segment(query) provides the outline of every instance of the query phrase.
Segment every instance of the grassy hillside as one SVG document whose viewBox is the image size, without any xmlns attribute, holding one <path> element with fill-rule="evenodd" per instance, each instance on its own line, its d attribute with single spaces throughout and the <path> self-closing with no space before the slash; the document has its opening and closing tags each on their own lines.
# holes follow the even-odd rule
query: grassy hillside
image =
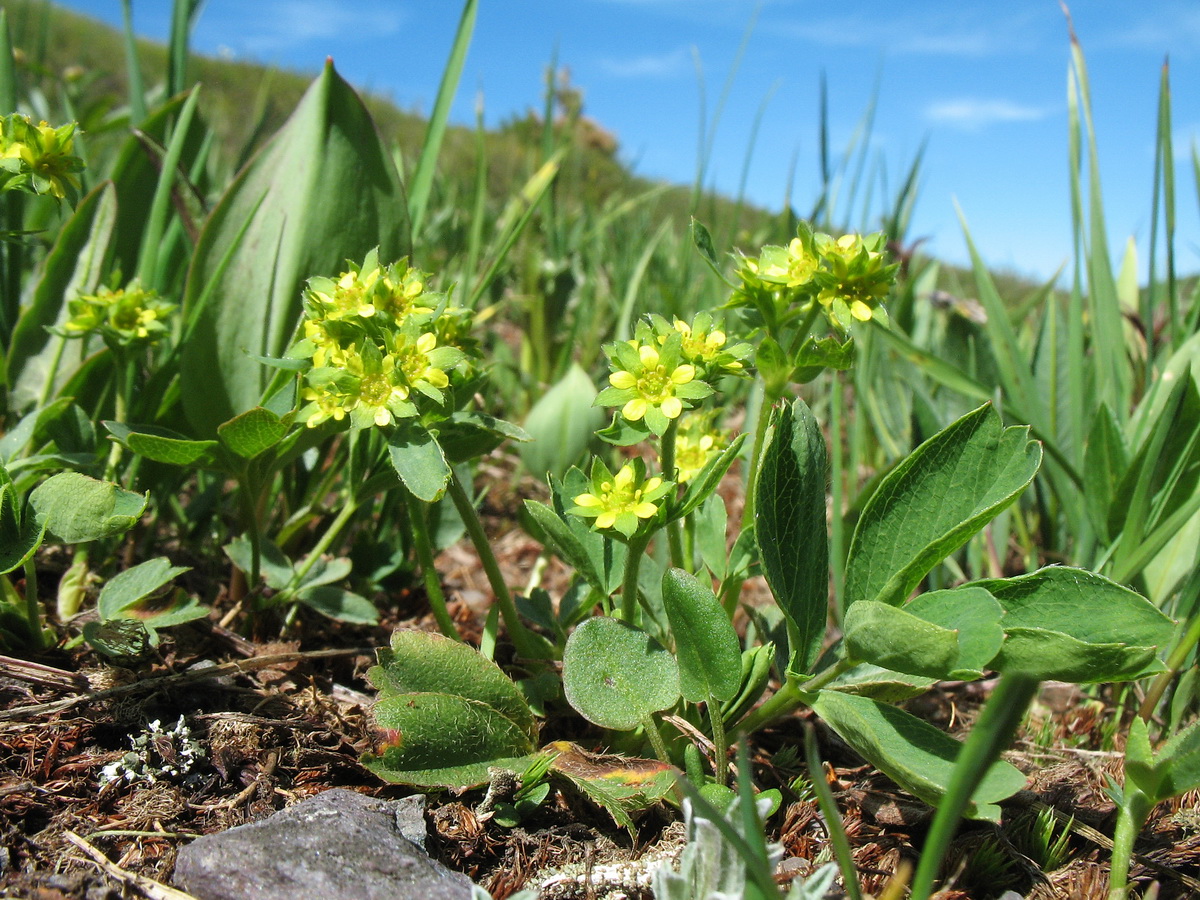
<svg viewBox="0 0 1200 900">
<path fill-rule="evenodd" d="M 124 36 L 106 24 L 38 0 L 0 0 L 6 11 L 26 89 L 44 97 L 46 110 L 73 108 L 83 128 L 98 139 L 105 130 L 115 130 L 122 125 L 119 113 L 129 94 Z M 285 120 L 315 74 L 283 71 L 250 62 L 193 55 L 187 81 L 202 84 L 202 108 L 217 138 L 216 156 L 221 165 L 234 168 Z M 594 205 L 616 194 L 634 196 L 657 186 L 631 174 L 619 160 L 617 141 L 600 126 L 582 114 L 578 92 L 564 85 L 555 98 L 557 140 L 568 140 L 572 147 L 560 177 L 560 193 Z M 543 127 L 538 116 L 531 113 L 484 134 L 488 165 L 489 194 L 508 198 L 538 165 Z M 425 132 L 425 119 L 378 96 L 364 95 L 384 139 L 394 145 L 403 161 L 415 160 Z M 472 129 L 454 127 L 448 133 L 441 157 L 442 190 L 473 190 L 477 138 Z M 706 217 L 760 225 L 770 216 L 762 210 L 743 209 L 729 199 L 703 194 L 696 210 Z M 693 209 L 692 189 L 686 186 L 662 186 L 651 203 L 656 214 L 686 222 Z M 164 45 L 139 40 L 138 52 L 148 88 L 163 84 L 168 56 Z M 544 99 L 531 97 L 529 105 L 542 107 Z"/>
</svg>

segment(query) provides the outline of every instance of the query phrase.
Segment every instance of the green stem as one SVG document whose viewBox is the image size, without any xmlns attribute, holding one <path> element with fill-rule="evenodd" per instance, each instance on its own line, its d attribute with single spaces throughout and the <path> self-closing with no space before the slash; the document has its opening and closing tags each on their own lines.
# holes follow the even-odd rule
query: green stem
<svg viewBox="0 0 1200 900">
<path fill-rule="evenodd" d="M 1039 681 L 1024 674 L 1009 672 L 1001 676 L 959 754 L 944 796 L 940 801 L 912 883 L 910 900 L 927 900 L 931 895 L 939 869 L 973 793 L 990 767 L 1010 743 L 1036 692 Z"/>
<path fill-rule="evenodd" d="M 804 702 L 804 696 L 792 681 L 787 681 L 771 697 L 744 717 L 737 725 L 736 732 L 744 734 L 752 733 L 772 721 L 794 710 Z"/>
<path fill-rule="evenodd" d="M 435 553 L 430 534 L 426 517 L 427 505 L 408 492 L 409 521 L 430 607 L 440 630 L 444 635 L 458 641 L 462 639 L 449 613 L 435 562 Z"/>
<path fill-rule="evenodd" d="M 676 451 L 676 443 L 679 418 L 671 420 L 660 441 L 660 464 L 664 481 L 677 482 Z M 672 566 L 690 571 L 692 566 L 685 564 L 684 560 L 680 521 L 676 518 L 668 521 L 666 527 L 671 564 Z"/>
<path fill-rule="evenodd" d="M 717 782 L 723 786 L 727 784 L 728 768 L 728 738 L 721 713 L 721 705 L 710 692 L 706 701 L 706 709 L 710 723 L 715 751 L 714 756 L 714 775 Z"/>
<path fill-rule="evenodd" d="M 657 758 L 665 764 L 669 766 L 673 765 L 665 743 L 655 721 L 649 713 L 643 713 L 642 720 L 643 728 L 653 747 Z"/>
<path fill-rule="evenodd" d="M 35 645 L 34 650 L 44 650 L 48 646 L 41 622 L 41 612 L 38 594 L 38 584 L 36 566 L 32 556 L 24 563 L 25 583 L 25 597 L 26 617 Z"/>
<path fill-rule="evenodd" d="M 622 583 L 620 613 L 619 618 L 628 624 L 635 624 L 635 615 L 639 591 L 638 586 L 638 577 L 641 561 L 651 537 L 647 535 L 635 535 L 628 543 Z"/>
<path fill-rule="evenodd" d="M 1168 655 L 1166 662 L 1166 670 L 1158 675 L 1151 684 L 1137 714 L 1148 723 L 1167 688 L 1183 666 L 1192 651 L 1200 641 L 1200 615 L 1193 615 L 1185 634 Z"/>
<path fill-rule="evenodd" d="M 751 733 L 811 700 L 812 695 L 842 674 L 855 666 L 857 662 L 844 658 L 807 681 L 801 682 L 790 678 L 767 700 L 739 722 L 736 729 L 738 733 Z"/>
<path fill-rule="evenodd" d="M 126 359 L 125 354 L 113 348 L 116 378 L 116 388 L 114 396 L 114 417 L 119 424 L 127 424 L 129 392 L 132 386 L 132 373 L 133 361 Z M 105 470 L 105 481 L 114 481 L 123 452 L 123 445 L 118 441 L 112 441 Z"/>
<path fill-rule="evenodd" d="M 357 511 L 359 507 L 358 501 L 352 498 L 344 500 L 344 505 L 317 542 L 296 568 L 292 581 L 293 587 L 301 583 L 304 578 L 315 564 L 328 549 Z"/>
<path fill-rule="evenodd" d="M 1114 833 L 1110 867 L 1108 900 L 1127 900 L 1130 886 L 1128 879 L 1130 865 L 1133 855 L 1135 841 L 1152 808 L 1146 796 L 1139 790 L 1127 784 L 1126 793 L 1119 807 Z"/>
<path fill-rule="evenodd" d="M 478 554 L 500 609 L 501 616 L 519 655 L 528 659 L 541 659 L 547 656 L 545 649 L 537 642 L 535 635 L 526 628 L 520 620 L 513 597 L 504 579 L 476 510 L 457 473 L 452 470 L 448 491 Z"/>
<path fill-rule="evenodd" d="M 754 488 L 761 454 L 770 418 L 770 412 L 779 397 L 773 392 L 768 396 L 765 384 L 760 381 L 755 387 L 759 402 L 753 441 L 744 484 L 745 500 L 742 519 L 743 530 L 753 524 L 755 503 Z"/>
</svg>

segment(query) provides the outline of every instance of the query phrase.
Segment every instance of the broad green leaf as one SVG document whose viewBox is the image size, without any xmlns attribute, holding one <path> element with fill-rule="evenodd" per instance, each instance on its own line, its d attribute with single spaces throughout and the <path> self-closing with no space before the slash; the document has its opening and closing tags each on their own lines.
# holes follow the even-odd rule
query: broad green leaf
<svg viewBox="0 0 1200 900">
<path fill-rule="evenodd" d="M 896 672 L 868 663 L 864 663 L 853 667 L 840 675 L 829 683 L 828 687 L 837 691 L 889 703 L 900 702 L 925 693 L 939 679 Z"/>
<path fill-rule="evenodd" d="M 1025 576 L 972 583 L 990 592 L 1006 611 L 1001 623 L 1007 637 L 993 665 L 1000 670 L 1019 669 L 1040 678 L 1084 682 L 1127 680 L 1160 670 L 1155 653 L 1164 651 L 1172 637 L 1174 623 L 1144 597 L 1098 574 L 1067 567 L 1048 567 Z"/>
<path fill-rule="evenodd" d="M 694 576 L 681 569 L 669 568 L 664 575 L 662 585 L 662 599 L 675 643 L 675 652 L 679 670 L 680 691 L 685 699 L 692 702 L 704 702 L 710 699 L 729 700 L 736 695 L 741 684 L 741 651 L 738 636 L 723 607 L 711 589 Z"/>
<path fill-rule="evenodd" d="M 459 695 L 424 692 L 390 694 L 377 702 L 372 710 L 375 723 L 383 731 L 372 752 L 365 753 L 361 762 L 384 781 L 424 787 L 473 787 L 488 782 L 490 766 L 516 767 L 516 771 L 523 771 L 534 748 L 527 733 L 494 707 Z"/>
<path fill-rule="evenodd" d="M 398 423 L 388 440 L 389 457 L 397 474 L 408 490 L 417 498 L 427 503 L 433 503 L 439 500 L 445 492 L 452 474 L 450 467 L 438 441 L 427 429 L 412 421 L 406 420 Z"/>
<path fill-rule="evenodd" d="M 946 791 L 961 744 L 934 726 L 898 708 L 866 698 L 833 691 L 820 691 L 813 704 L 814 711 L 840 736 L 863 757 L 903 788 L 931 805 L 935 805 Z M 1006 762 L 1000 761 L 992 765 L 974 792 L 967 813 L 968 817 L 999 822 L 1001 811 L 997 803 L 1023 789 L 1026 779 L 1020 771 Z"/>
<path fill-rule="evenodd" d="M 1108 541 L 1113 536 L 1109 529 L 1110 513 L 1112 502 L 1128 467 L 1127 453 L 1123 441 L 1120 427 L 1113 412 L 1102 402 L 1096 412 L 1085 448 L 1083 469 L 1084 483 L 1084 498 L 1089 519 L 1101 540 Z"/>
<path fill-rule="evenodd" d="M 471 647 L 438 634 L 408 630 L 398 630 L 392 635 L 390 647 L 377 649 L 378 664 L 368 670 L 367 677 L 384 699 L 401 694 L 430 692 L 458 696 L 492 708 L 517 725 L 530 740 L 537 736 L 537 724 L 522 694 L 499 667 Z"/>
<path fill-rule="evenodd" d="M 166 429 L 142 425 L 132 426 L 106 420 L 103 425 L 115 439 L 133 452 L 157 462 L 184 467 L 208 467 L 213 465 L 215 460 L 214 450 L 220 445 L 215 440 L 199 441 L 190 440 Z"/>
<path fill-rule="evenodd" d="M 82 630 L 83 637 L 90 645 L 103 655 L 118 660 L 139 658 L 148 651 L 150 644 L 150 632 L 141 621 L 126 619 L 118 619 L 109 621 L 94 621 L 85 623 Z"/>
<path fill-rule="evenodd" d="M 299 591 L 296 597 L 297 601 L 332 619 L 357 624 L 378 624 L 379 614 L 374 604 L 360 595 L 345 589 L 330 585 L 320 585 Z"/>
<path fill-rule="evenodd" d="M 566 374 L 540 397 L 530 410 L 523 426 L 532 439 L 519 448 L 520 457 L 527 470 L 540 479 L 548 472 L 561 479 L 570 466 L 578 462 L 592 439 L 594 432 L 604 424 L 604 411 L 593 405 L 597 392 L 591 379 L 578 363 L 572 363 Z"/>
<path fill-rule="evenodd" d="M 1027 426 L 1004 427 L 990 403 L 974 410 L 922 444 L 885 477 L 864 508 L 851 542 L 845 582 L 846 605 L 861 600 L 873 600 L 899 606 L 933 567 L 957 549 L 1022 492 L 1035 476 L 1041 461 L 1041 445 L 1029 440 Z"/>
<path fill-rule="evenodd" d="M 173 566 L 167 558 L 159 557 L 144 562 L 114 575 L 102 588 L 97 601 L 97 609 L 102 619 L 128 618 L 149 619 L 153 617 L 153 607 L 147 608 L 141 602 L 169 584 L 177 575 L 190 571 L 190 567 Z"/>
<path fill-rule="evenodd" d="M 1131 646 L 1123 643 L 1084 641 L 1058 631 L 1009 626 L 1003 649 L 992 665 L 1000 671 L 1018 671 L 1041 680 L 1054 680 L 1081 683 L 1132 680 L 1161 670 L 1154 647 Z"/>
<path fill-rule="evenodd" d="M 532 500 L 524 500 L 524 508 L 533 521 L 533 525 L 542 532 L 536 536 L 561 559 L 573 568 L 586 581 L 598 590 L 603 590 L 605 584 L 592 565 L 591 560 L 579 538 L 556 512 L 545 504 Z"/>
<path fill-rule="evenodd" d="M 148 504 L 148 496 L 124 490 L 117 485 L 97 480 L 75 472 L 66 472 L 53 476 L 34 489 L 30 496 L 29 501 L 39 523 L 63 543 L 78 543 L 100 539 L 120 534 L 132 527 L 142 516 Z"/>
<path fill-rule="evenodd" d="M 844 619 L 845 648 L 852 659 L 871 663 L 894 671 L 942 679 L 946 678 L 955 667 L 958 656 L 958 639 L 954 631 L 930 623 L 904 609 L 875 601 L 863 600 L 851 605 L 846 611 Z"/>
<path fill-rule="evenodd" d="M 507 440 L 524 442 L 530 439 L 525 430 L 507 421 L 475 411 L 457 411 L 436 425 L 437 439 L 449 463 L 454 464 L 478 458 L 489 453 Z"/>
<path fill-rule="evenodd" d="M 217 431 L 220 442 L 232 452 L 245 459 L 252 459 L 281 441 L 289 429 L 290 421 L 288 417 L 281 418 L 274 413 L 261 407 L 254 407 L 219 425 Z"/>
<path fill-rule="evenodd" d="M 38 523 L 33 516 L 28 516 L 22 522 L 15 488 L 5 477 L 0 482 L 0 575 L 5 574 L 24 565 L 27 560 L 31 558 L 44 538 L 45 526 Z"/>
<path fill-rule="evenodd" d="M 927 621 L 957 631 L 958 653 L 954 670 L 944 676 L 949 679 L 971 680 L 980 677 L 1000 650 L 1004 640 L 1004 633 L 1000 623 L 1003 609 L 994 597 L 982 587 L 962 586 L 954 589 L 928 592 L 918 596 L 905 606 L 905 610 Z"/>
<path fill-rule="evenodd" d="M 184 312 L 189 326 L 181 362 L 181 390 L 187 417 L 200 438 L 211 437 L 217 426 L 259 403 L 272 373 L 249 355 L 283 357 L 301 312 L 301 289 L 307 277 L 338 274 L 347 259 L 362 259 L 370 248 L 378 246 L 380 260 L 392 261 L 410 253 L 410 238 L 404 191 L 394 166 L 361 100 L 328 62 L 285 125 L 237 177 L 208 218 L 196 247 L 184 296 Z"/>
<path fill-rule="evenodd" d="M 584 622 L 575 630 L 568 641 L 563 656 L 563 682 L 567 701 L 587 720 L 603 727 L 626 731 L 635 729 L 652 713 L 673 705 L 680 696 L 679 673 L 675 662 L 668 651 L 643 631 L 613 618 L 597 617 Z"/>
<path fill-rule="evenodd" d="M 788 667 L 797 672 L 806 672 L 817 658 L 824 638 L 828 614 L 828 539 L 826 524 L 827 453 L 824 438 L 812 413 L 799 398 L 790 407 L 775 414 L 755 485 L 755 526 L 763 569 L 773 595 L 789 621 L 792 659 Z"/>
<path fill-rule="evenodd" d="M 14 331 L 5 363 L 13 408 L 20 409 L 38 401 L 42 395 L 53 397 L 83 361 L 83 341 L 67 340 L 48 331 L 47 327 L 63 325 L 69 317 L 68 301 L 78 294 L 92 293 L 99 287 L 108 271 L 117 213 L 116 192 L 110 182 L 104 182 L 83 199 L 59 232 L 34 291 L 29 307 L 23 311 Z M 52 376 L 55 380 L 51 387 L 45 384 Z"/>
<path fill-rule="evenodd" d="M 329 559 L 319 559 L 314 562 L 309 570 L 299 581 L 297 585 L 297 589 L 303 589 L 334 584 L 347 578 L 351 574 L 353 566 L 351 559 L 343 557 Z"/>
<path fill-rule="evenodd" d="M 1163 800 L 1179 796 L 1186 792 L 1200 788 L 1200 722 L 1195 722 L 1170 738 L 1157 752 L 1155 767 L 1161 773 L 1162 779 L 1158 800 Z"/>
<path fill-rule="evenodd" d="M 259 562 L 261 575 L 266 585 L 279 592 L 290 587 L 296 572 L 291 562 L 277 545 L 269 541 L 261 541 Z M 252 547 L 249 538 L 240 534 L 223 548 L 230 560 L 243 572 L 249 574 L 252 570 Z"/>
</svg>

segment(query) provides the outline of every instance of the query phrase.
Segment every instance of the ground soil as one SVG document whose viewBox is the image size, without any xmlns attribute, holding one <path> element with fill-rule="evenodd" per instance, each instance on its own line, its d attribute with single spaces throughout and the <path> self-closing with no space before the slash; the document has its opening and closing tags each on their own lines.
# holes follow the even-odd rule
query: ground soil
<svg viewBox="0 0 1200 900">
<path fill-rule="evenodd" d="M 251 822 L 328 788 L 343 787 L 380 797 L 403 797 L 409 790 L 381 782 L 357 761 L 371 745 L 371 688 L 363 676 L 394 627 L 434 628 L 419 588 L 415 587 L 381 599 L 385 622 L 376 628 L 348 627 L 303 614 L 282 641 L 248 640 L 218 622 L 225 613 L 234 628 L 242 621 L 228 603 L 208 620 L 171 629 L 153 654 L 120 667 L 101 660 L 84 645 L 24 660 L 0 659 L 0 895 L 45 900 L 165 897 L 177 850 L 196 836 Z M 1006 803 L 1003 827 L 970 823 L 962 829 L 948 873 L 954 886 L 945 898 L 986 898 L 1009 888 L 1036 899 L 1105 897 L 1113 807 L 1104 790 L 1107 776 L 1120 777 L 1120 754 L 1112 747 L 1113 698 L 1101 692 L 1091 697 L 1070 686 L 1048 686 L 1009 759 L 1030 775 L 1028 790 Z M 595 868 L 668 850 L 678 839 L 677 813 L 670 806 L 652 810 L 639 819 L 636 839 L 616 827 L 604 812 L 567 793 L 555 792 L 534 817 L 508 828 L 478 810 L 482 792 L 430 796 L 428 811 L 431 853 L 502 898 L 531 883 L 547 884 L 543 897 L 562 896 L 559 866 Z M 816 723 L 829 783 L 839 801 L 864 889 L 874 894 L 917 856 L 931 811 L 861 761 L 830 732 Z M 800 714 L 754 736 L 752 752 L 758 784 L 783 790 L 784 804 L 767 826 L 786 853 L 781 883 L 830 858 L 825 826 L 816 804 L 796 790 L 804 717 Z M 1158 881 L 1160 898 L 1200 897 L 1200 798 L 1191 793 L 1159 808 L 1140 838 L 1134 874 L 1142 887 Z M 187 777 L 101 784 L 102 769 L 130 750 L 130 737 L 155 719 L 168 728 L 183 715 L 206 756 Z M 438 559 L 452 612 L 468 640 L 476 638 L 491 594 L 472 550 L 458 544 Z M 908 705 L 912 712 L 961 737 L 990 689 L 986 682 L 942 685 Z M 497 515 L 514 498 L 495 495 L 491 525 L 509 584 L 525 585 L 540 548 Z M 1057 866 L 1047 872 L 1030 835 L 1039 814 L 1069 836 Z M 587 750 L 602 751 L 601 735 L 582 731 L 552 735 L 574 740 Z M 566 575 L 552 566 L 540 575 L 550 585 Z M 61 569 L 64 560 L 45 559 L 47 569 Z"/>
</svg>

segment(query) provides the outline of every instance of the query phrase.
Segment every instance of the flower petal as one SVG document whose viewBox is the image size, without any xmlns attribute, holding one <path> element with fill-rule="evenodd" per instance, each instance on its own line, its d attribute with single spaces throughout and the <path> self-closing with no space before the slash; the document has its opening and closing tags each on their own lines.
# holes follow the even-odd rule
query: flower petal
<svg viewBox="0 0 1200 900">
<path fill-rule="evenodd" d="M 673 396 L 663 400 L 660 406 L 663 415 L 669 419 L 674 419 L 679 417 L 683 408 L 681 400 Z"/>
<path fill-rule="evenodd" d="M 620 370 L 612 373 L 609 377 L 609 383 L 615 388 L 623 390 L 632 388 L 636 386 L 637 380 L 635 376 L 628 371 Z"/>
<path fill-rule="evenodd" d="M 630 421 L 637 421 L 642 419 L 649 408 L 649 403 L 645 400 L 641 398 L 634 398 L 626 403 L 622 410 L 623 417 Z"/>
</svg>

